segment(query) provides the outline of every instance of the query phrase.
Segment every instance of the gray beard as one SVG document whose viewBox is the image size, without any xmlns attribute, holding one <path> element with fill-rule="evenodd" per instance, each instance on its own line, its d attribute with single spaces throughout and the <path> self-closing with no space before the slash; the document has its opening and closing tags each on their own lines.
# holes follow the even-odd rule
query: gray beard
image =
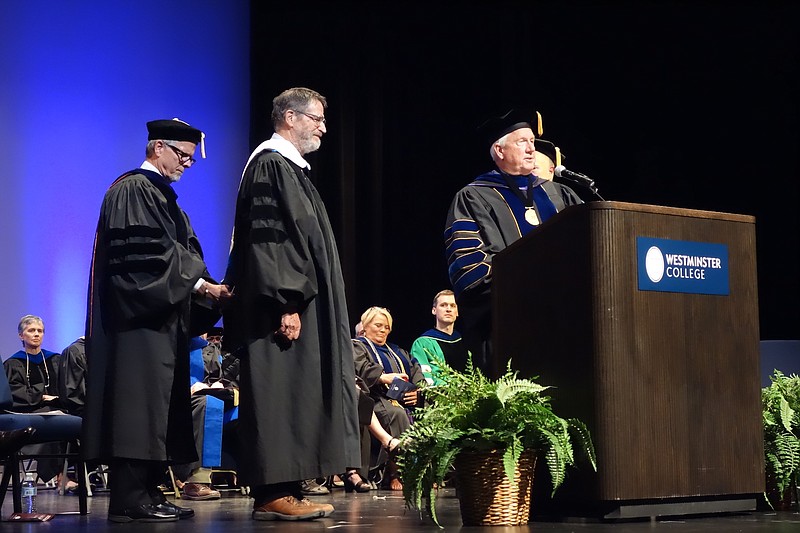
<svg viewBox="0 0 800 533">
<path fill-rule="evenodd" d="M 313 136 L 309 139 L 302 139 L 300 142 L 300 149 L 301 155 L 305 156 L 307 154 L 315 151 L 319 149 L 321 145 L 321 140 Z"/>
</svg>

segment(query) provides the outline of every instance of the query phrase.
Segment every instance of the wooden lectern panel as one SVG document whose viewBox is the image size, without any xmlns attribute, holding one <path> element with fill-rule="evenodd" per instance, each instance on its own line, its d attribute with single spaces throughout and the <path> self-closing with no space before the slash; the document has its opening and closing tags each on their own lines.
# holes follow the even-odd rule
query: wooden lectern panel
<svg viewBox="0 0 800 533">
<path fill-rule="evenodd" d="M 614 202 L 597 202 L 569 208 L 495 257 L 493 264 L 493 345 L 496 372 L 503 370 L 508 357 L 523 376 L 538 376 L 540 383 L 557 387 L 551 391 L 557 413 L 582 418 L 592 431 L 598 457 L 598 473 L 573 472 L 556 498 L 604 502 L 762 494 L 764 490 L 764 467 L 759 374 L 759 339 L 755 248 L 755 219 L 748 216 Z M 729 295 L 717 295 L 646 291 L 637 288 L 637 236 L 727 245 L 729 265 Z"/>
</svg>

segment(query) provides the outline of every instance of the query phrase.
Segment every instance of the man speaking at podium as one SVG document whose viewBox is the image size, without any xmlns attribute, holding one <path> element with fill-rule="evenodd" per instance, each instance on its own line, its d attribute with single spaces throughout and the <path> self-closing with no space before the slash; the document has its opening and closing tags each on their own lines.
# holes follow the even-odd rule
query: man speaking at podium
<svg viewBox="0 0 800 533">
<path fill-rule="evenodd" d="M 540 115 L 535 121 L 532 113 L 512 109 L 504 115 L 487 120 L 478 130 L 482 145 L 489 149 L 495 168 L 481 175 L 457 192 L 450 206 L 444 235 L 449 276 L 459 305 L 464 341 L 473 358 L 473 364 L 486 373 L 490 373 L 493 367 L 491 357 L 491 302 L 490 295 L 493 256 L 555 214 L 570 205 L 583 203 L 574 191 L 567 186 L 535 176 L 535 138 L 543 133 Z"/>
</svg>

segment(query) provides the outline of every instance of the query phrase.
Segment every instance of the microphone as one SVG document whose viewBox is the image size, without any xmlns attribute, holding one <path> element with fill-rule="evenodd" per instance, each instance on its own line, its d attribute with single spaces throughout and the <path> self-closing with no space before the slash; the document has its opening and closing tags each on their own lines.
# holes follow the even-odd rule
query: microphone
<svg viewBox="0 0 800 533">
<path fill-rule="evenodd" d="M 566 169 L 563 165 L 559 165 L 554 169 L 555 176 L 566 179 L 585 184 L 591 188 L 594 184 L 594 180 L 583 174 Z"/>
</svg>

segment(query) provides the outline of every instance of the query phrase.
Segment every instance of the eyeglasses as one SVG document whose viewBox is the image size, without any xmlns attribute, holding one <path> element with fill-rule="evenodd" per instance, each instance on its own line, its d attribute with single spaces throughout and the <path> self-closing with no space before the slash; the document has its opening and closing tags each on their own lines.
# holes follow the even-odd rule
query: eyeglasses
<svg viewBox="0 0 800 533">
<path fill-rule="evenodd" d="M 323 116 L 314 115 L 303 111 L 297 110 L 293 110 L 294 112 L 302 114 L 313 120 L 317 125 L 322 124 L 326 124 L 326 118 Z"/>
<path fill-rule="evenodd" d="M 187 162 L 192 164 L 196 163 L 196 159 L 195 159 L 189 154 L 170 144 L 165 143 L 165 145 L 171 148 L 175 153 L 178 156 L 180 164 L 185 165 Z"/>
</svg>

